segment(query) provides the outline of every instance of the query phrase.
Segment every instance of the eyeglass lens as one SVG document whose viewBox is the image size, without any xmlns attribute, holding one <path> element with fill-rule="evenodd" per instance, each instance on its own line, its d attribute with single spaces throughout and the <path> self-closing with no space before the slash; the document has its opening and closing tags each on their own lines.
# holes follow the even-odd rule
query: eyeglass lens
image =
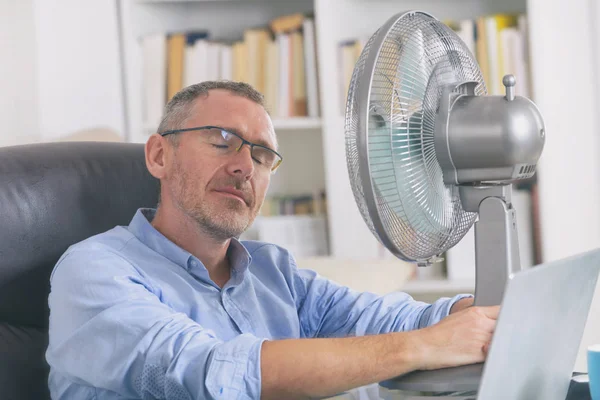
<svg viewBox="0 0 600 400">
<path fill-rule="evenodd" d="M 205 137 L 206 141 L 225 154 L 240 150 L 240 148 L 244 143 L 240 137 L 223 129 L 213 128 L 206 129 Z M 271 150 L 258 145 L 251 146 L 251 154 L 253 159 L 262 165 L 271 169 L 277 165 L 279 161 L 279 156 Z"/>
</svg>

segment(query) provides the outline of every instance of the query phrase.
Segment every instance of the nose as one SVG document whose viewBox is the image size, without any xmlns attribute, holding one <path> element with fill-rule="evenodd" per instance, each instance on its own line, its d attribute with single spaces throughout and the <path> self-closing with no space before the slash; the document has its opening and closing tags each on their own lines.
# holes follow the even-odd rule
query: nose
<svg viewBox="0 0 600 400">
<path fill-rule="evenodd" d="M 249 145 L 243 144 L 240 149 L 240 150 L 232 154 L 229 162 L 227 166 L 227 170 L 229 174 L 233 175 L 240 176 L 247 180 L 251 178 L 254 173 L 255 169 L 255 165 L 251 155 L 251 149 Z"/>
</svg>

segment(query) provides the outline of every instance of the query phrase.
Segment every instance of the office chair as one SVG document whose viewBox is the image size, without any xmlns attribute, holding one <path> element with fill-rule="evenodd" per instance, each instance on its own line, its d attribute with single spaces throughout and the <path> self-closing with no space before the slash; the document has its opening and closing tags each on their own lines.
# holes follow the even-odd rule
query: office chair
<svg viewBox="0 0 600 400">
<path fill-rule="evenodd" d="M 159 182 L 149 174 L 145 165 L 143 145 L 126 143 L 82 142 L 65 142 L 23 145 L 0 148 L 0 395 L 1 399 L 42 400 L 50 398 L 47 381 L 49 368 L 45 360 L 45 353 L 48 343 L 48 317 L 49 276 L 58 259 L 69 246 L 90 236 L 110 229 L 117 225 L 128 225 L 138 207 L 157 207 Z"/>
</svg>

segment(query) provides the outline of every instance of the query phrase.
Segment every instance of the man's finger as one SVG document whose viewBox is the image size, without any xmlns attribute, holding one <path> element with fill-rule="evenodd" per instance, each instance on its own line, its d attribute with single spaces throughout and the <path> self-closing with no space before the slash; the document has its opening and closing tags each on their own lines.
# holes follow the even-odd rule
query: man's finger
<svg viewBox="0 0 600 400">
<path fill-rule="evenodd" d="M 491 306 L 477 307 L 488 317 L 494 319 L 498 319 L 498 316 L 500 311 L 500 307 L 499 305 L 497 306 Z"/>
<path fill-rule="evenodd" d="M 487 356 L 487 355 L 489 351 L 490 344 L 489 342 L 484 345 L 482 351 L 483 349 L 483 353 Z"/>
</svg>

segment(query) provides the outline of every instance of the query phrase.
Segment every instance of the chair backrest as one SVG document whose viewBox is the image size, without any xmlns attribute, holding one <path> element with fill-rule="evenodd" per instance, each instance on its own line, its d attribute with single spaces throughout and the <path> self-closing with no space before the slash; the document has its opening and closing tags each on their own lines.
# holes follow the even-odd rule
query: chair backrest
<svg viewBox="0 0 600 400">
<path fill-rule="evenodd" d="M 68 142 L 23 145 L 0 148 L 0 397 L 8 399 L 49 399 L 47 382 L 48 366 L 45 360 L 45 353 L 48 342 L 48 311 L 49 275 L 57 260 L 70 245 L 118 225 L 127 225 L 139 207 L 155 207 L 158 199 L 158 181 L 149 174 L 145 165 L 143 145 L 126 143 Z"/>
</svg>

